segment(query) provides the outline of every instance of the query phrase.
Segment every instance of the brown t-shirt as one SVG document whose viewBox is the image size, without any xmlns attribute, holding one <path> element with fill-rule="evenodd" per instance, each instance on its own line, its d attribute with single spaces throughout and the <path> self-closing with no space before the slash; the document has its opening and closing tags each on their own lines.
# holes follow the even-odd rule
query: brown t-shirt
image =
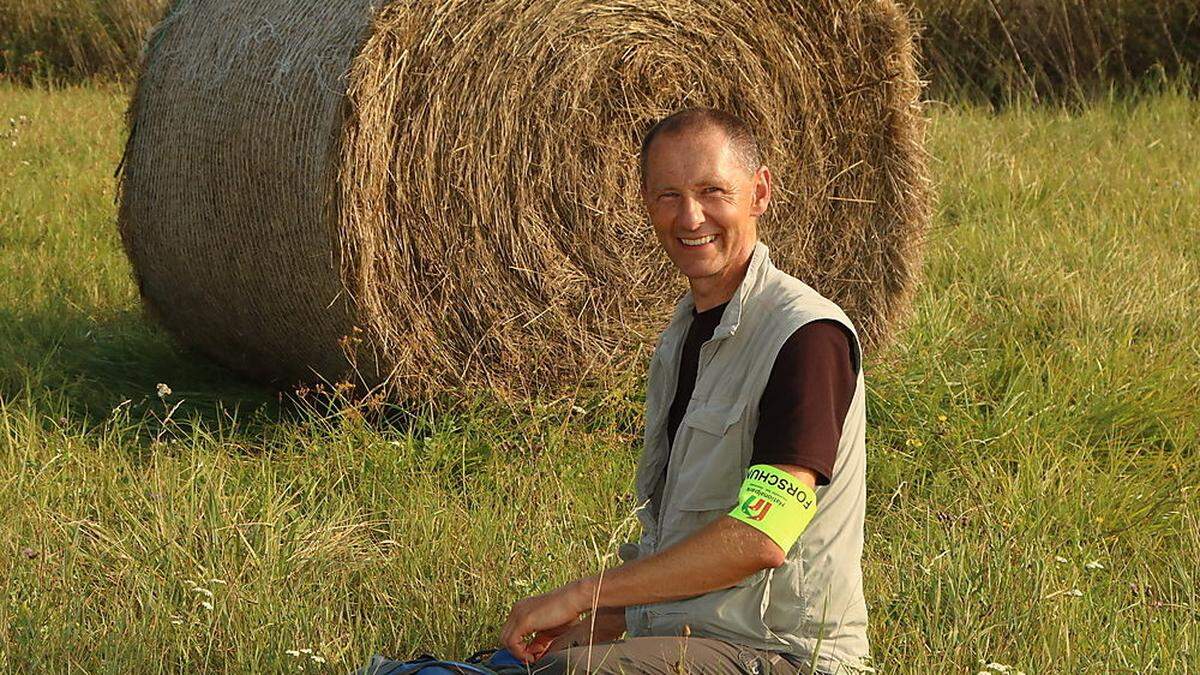
<svg viewBox="0 0 1200 675">
<path fill-rule="evenodd" d="M 837 448 L 856 382 L 848 331 L 837 321 L 820 320 L 803 325 L 789 337 L 778 353 L 759 404 L 759 420 L 755 435 L 751 464 L 788 464 L 806 467 L 818 474 L 817 485 L 827 485 L 833 470 Z M 694 389 L 701 345 L 710 339 L 721 319 L 726 303 L 698 313 L 693 308 L 693 320 L 681 349 L 678 384 L 668 417 L 668 443 L 672 443 Z"/>
</svg>

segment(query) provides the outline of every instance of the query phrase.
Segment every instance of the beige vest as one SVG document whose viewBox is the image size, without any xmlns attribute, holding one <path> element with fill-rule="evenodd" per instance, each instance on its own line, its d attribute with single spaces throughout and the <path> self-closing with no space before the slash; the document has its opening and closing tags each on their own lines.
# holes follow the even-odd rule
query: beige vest
<svg viewBox="0 0 1200 675">
<path fill-rule="evenodd" d="M 833 319 L 855 330 L 841 309 L 805 284 L 771 265 L 765 244 L 755 245 L 746 276 L 728 305 L 712 338 L 701 347 L 695 389 L 670 451 L 666 437 L 668 412 L 675 392 L 680 352 L 695 306 L 690 292 L 681 300 L 653 355 L 647 382 L 644 448 L 636 477 L 643 534 L 637 544 L 623 547 L 622 557 L 646 556 L 676 543 L 733 509 L 751 457 L 760 400 L 776 356 L 785 341 L 801 326 L 818 319 Z M 686 625 L 694 636 L 713 637 L 761 649 L 790 652 L 815 661 L 820 670 L 849 672 L 868 665 L 867 612 L 862 589 L 861 562 L 865 505 L 865 394 L 857 338 L 852 346 L 857 380 L 829 484 L 816 489 L 818 508 L 813 519 L 780 568 L 759 571 L 730 588 L 679 601 L 626 608 L 628 635 L 680 635 Z M 664 482 L 661 478 L 665 463 L 669 468 Z"/>
</svg>

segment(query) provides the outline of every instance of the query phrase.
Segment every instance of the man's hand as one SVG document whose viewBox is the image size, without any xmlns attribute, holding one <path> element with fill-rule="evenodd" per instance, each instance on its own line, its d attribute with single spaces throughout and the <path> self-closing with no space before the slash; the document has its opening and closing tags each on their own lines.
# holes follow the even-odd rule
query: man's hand
<svg viewBox="0 0 1200 675">
<path fill-rule="evenodd" d="M 599 608 L 593 613 L 585 617 L 579 622 L 554 639 L 547 652 L 558 651 L 575 647 L 584 647 L 594 644 L 616 640 L 626 631 L 625 614 L 624 608 Z M 535 643 L 544 633 L 544 632 L 535 637 Z"/>
<path fill-rule="evenodd" d="M 583 588 L 576 582 L 559 588 L 547 594 L 530 597 L 517 602 L 511 610 L 501 633 L 501 642 L 514 656 L 527 662 L 535 661 L 548 651 L 554 638 L 564 634 L 580 622 L 580 614 L 590 606 L 590 598 L 583 597 Z M 531 636 L 532 640 L 526 645 L 526 638 Z"/>
<path fill-rule="evenodd" d="M 555 650 L 555 645 L 562 640 L 568 640 L 568 644 L 576 638 L 572 637 L 587 623 L 587 619 L 579 619 L 574 622 L 536 632 L 525 646 L 525 650 L 528 655 L 527 661 L 535 661 L 540 659 L 546 654 Z"/>
</svg>

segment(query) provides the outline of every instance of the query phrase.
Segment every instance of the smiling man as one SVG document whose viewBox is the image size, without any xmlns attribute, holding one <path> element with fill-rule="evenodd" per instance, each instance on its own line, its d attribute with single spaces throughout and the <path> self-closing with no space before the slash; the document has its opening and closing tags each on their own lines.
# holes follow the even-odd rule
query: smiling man
<svg viewBox="0 0 1200 675">
<path fill-rule="evenodd" d="M 865 397 L 858 340 L 852 323 L 837 306 L 800 281 L 773 266 L 756 230 L 771 200 L 772 179 L 748 125 L 731 115 L 712 109 L 688 109 L 662 120 L 647 134 L 641 150 L 642 196 L 659 243 L 690 285 L 657 345 L 647 380 L 644 446 L 636 480 L 643 531 L 639 542 L 622 546 L 623 565 L 514 604 L 501 634 L 505 646 L 539 673 L 853 673 L 867 667 L 868 647 L 861 569 L 865 499 Z"/>
</svg>

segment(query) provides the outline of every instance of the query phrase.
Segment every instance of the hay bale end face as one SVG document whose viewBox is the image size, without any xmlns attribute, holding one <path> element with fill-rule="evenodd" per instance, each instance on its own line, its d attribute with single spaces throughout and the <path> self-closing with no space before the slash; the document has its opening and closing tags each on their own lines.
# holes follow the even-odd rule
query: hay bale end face
<svg viewBox="0 0 1200 675">
<path fill-rule="evenodd" d="M 777 181 L 775 200 L 759 231 L 777 264 L 840 303 L 856 322 L 869 349 L 885 342 L 906 307 L 916 281 L 927 211 L 922 121 L 909 22 L 891 1 L 758 2 L 670 0 L 658 3 L 401 1 L 278 1 L 263 3 L 179 3 L 153 33 L 128 115 L 131 131 L 121 169 L 119 227 L 146 304 L 178 338 L 239 371 L 280 384 L 346 377 L 404 399 L 452 387 L 486 386 L 516 394 L 547 393 L 603 376 L 656 335 L 686 284 L 659 249 L 640 202 L 637 160 L 639 139 L 655 121 L 681 107 L 708 105 L 727 109 L 751 121 Z"/>
</svg>

